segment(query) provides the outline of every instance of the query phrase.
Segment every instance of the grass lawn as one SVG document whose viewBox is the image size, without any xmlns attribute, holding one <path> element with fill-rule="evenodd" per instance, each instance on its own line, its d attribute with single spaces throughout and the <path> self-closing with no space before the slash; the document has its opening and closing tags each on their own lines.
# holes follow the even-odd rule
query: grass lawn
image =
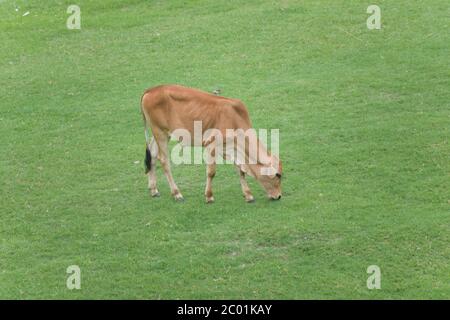
<svg viewBox="0 0 450 320">
<path fill-rule="evenodd" d="M 60 298 L 65 299 L 135 298 L 140 299 L 332 299 L 357 299 L 450 298 L 450 60 L 449 1 L 356 1 L 340 0 L 318 1 L 200 1 L 76 0 L 81 9 L 81 30 L 66 29 L 67 8 L 73 1 L 51 0 L 47 1 L 1 0 L 0 5 L 0 299 Z M 205 165 L 173 166 L 173 175 L 186 201 L 179 204 L 172 199 L 160 165 L 157 169 L 161 198 L 150 199 L 143 167 L 144 137 L 139 102 L 144 89 L 163 83 L 176 83 L 209 91 L 219 87 L 224 95 L 241 99 L 247 105 L 255 128 L 280 129 L 280 154 L 283 161 L 283 200 L 271 203 L 254 180 L 250 182 L 257 202 L 248 205 L 242 198 L 238 177 L 232 165 L 219 166 L 214 182 L 215 204 L 204 204 Z M 81 269 L 81 290 L 66 289 L 66 267 L 77 264 Z M 382 30 L 369 30 L 366 25 L 368 5 L 380 5 Z M 381 268 L 381 290 L 369 290 L 366 285 L 370 264 Z"/>
</svg>

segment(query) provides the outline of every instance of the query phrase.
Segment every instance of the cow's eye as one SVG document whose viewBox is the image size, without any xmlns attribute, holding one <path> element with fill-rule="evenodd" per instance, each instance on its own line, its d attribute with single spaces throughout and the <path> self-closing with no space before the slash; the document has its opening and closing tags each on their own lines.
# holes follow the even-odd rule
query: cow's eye
<svg viewBox="0 0 450 320">
<path fill-rule="evenodd" d="M 280 173 L 276 173 L 276 177 L 280 178 L 281 180 L 281 174 Z"/>
</svg>

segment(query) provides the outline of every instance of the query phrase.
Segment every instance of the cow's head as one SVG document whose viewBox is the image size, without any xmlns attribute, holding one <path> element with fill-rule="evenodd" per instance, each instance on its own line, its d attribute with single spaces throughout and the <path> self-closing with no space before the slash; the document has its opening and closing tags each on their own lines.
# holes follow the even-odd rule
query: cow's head
<svg viewBox="0 0 450 320">
<path fill-rule="evenodd" d="M 236 162 L 239 166 L 241 171 L 255 178 L 265 190 L 269 199 L 278 200 L 281 198 L 281 187 L 282 167 L 281 162 L 277 156 L 273 155 L 267 150 L 265 145 L 258 139 L 253 129 L 250 129 L 245 132 L 245 139 L 238 140 L 239 134 L 243 134 L 242 132 L 238 132 L 235 137 L 235 142 L 233 145 L 237 153 L 237 159 L 242 159 Z"/>
<path fill-rule="evenodd" d="M 281 162 L 276 156 L 272 155 L 268 155 L 271 162 L 266 163 L 248 164 L 241 165 L 241 170 L 253 177 L 258 181 L 265 190 L 269 199 L 274 200 L 280 200 L 282 193 L 281 189 L 282 167 Z"/>
</svg>

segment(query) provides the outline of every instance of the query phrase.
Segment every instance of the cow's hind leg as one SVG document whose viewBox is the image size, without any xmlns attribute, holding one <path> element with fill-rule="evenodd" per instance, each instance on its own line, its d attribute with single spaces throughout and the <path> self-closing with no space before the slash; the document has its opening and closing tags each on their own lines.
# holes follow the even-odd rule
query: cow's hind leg
<svg viewBox="0 0 450 320">
<path fill-rule="evenodd" d="M 150 161 L 150 169 L 148 173 L 148 187 L 150 191 L 152 197 L 159 197 L 160 195 L 156 185 L 157 180 L 156 171 L 156 163 L 158 152 L 158 147 L 156 143 L 155 138 L 153 137 L 150 142 L 148 146 L 148 148 L 150 152 L 150 159 L 146 159 L 146 161 Z"/>
<path fill-rule="evenodd" d="M 240 177 L 240 182 L 243 194 L 247 202 L 254 202 L 254 198 L 249 187 L 247 182 L 245 178 L 245 173 L 237 166 L 236 166 L 238 173 Z"/>
<path fill-rule="evenodd" d="M 163 132 L 158 132 L 158 131 L 153 133 L 156 140 L 158 147 L 158 159 L 159 159 L 168 182 L 170 187 L 172 196 L 178 201 L 183 201 L 184 199 L 177 186 L 173 178 L 171 171 L 170 161 L 168 147 L 169 136 Z"/>
</svg>

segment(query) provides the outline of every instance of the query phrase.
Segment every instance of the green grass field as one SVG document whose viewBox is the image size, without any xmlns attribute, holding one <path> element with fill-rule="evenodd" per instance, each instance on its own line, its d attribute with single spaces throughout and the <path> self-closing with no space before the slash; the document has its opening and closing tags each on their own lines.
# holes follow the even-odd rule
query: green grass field
<svg viewBox="0 0 450 320">
<path fill-rule="evenodd" d="M 0 163 L 0 299 L 99 299 L 103 298 L 162 299 L 395 299 L 450 298 L 450 32 L 450 8 L 447 0 L 419 1 L 292 1 L 118 1 L 75 1 L 81 7 L 81 30 L 66 29 L 67 7 L 75 2 L 55 0 L 48 1 L 2 0 L 0 4 Z M 220 86 L 223 95 L 242 99 L 247 105 L 255 128 L 280 128 L 280 152 L 284 169 L 282 201 L 270 202 L 255 181 L 250 179 L 256 202 L 248 205 L 243 200 L 237 175 L 232 165 L 219 166 L 214 183 L 216 203 L 204 204 L 205 165 L 173 166 L 174 177 L 187 201 L 178 204 L 172 198 L 160 165 L 157 170 L 161 198 L 150 199 L 143 164 L 145 143 L 139 104 L 144 89 L 163 83 L 175 83 L 210 91 Z M 81 269 L 81 290 L 66 289 L 66 267 L 77 264 Z M 382 30 L 369 30 L 366 25 L 368 5 L 380 5 Z M 366 285 L 370 264 L 381 268 L 381 290 L 369 290 Z"/>
</svg>

